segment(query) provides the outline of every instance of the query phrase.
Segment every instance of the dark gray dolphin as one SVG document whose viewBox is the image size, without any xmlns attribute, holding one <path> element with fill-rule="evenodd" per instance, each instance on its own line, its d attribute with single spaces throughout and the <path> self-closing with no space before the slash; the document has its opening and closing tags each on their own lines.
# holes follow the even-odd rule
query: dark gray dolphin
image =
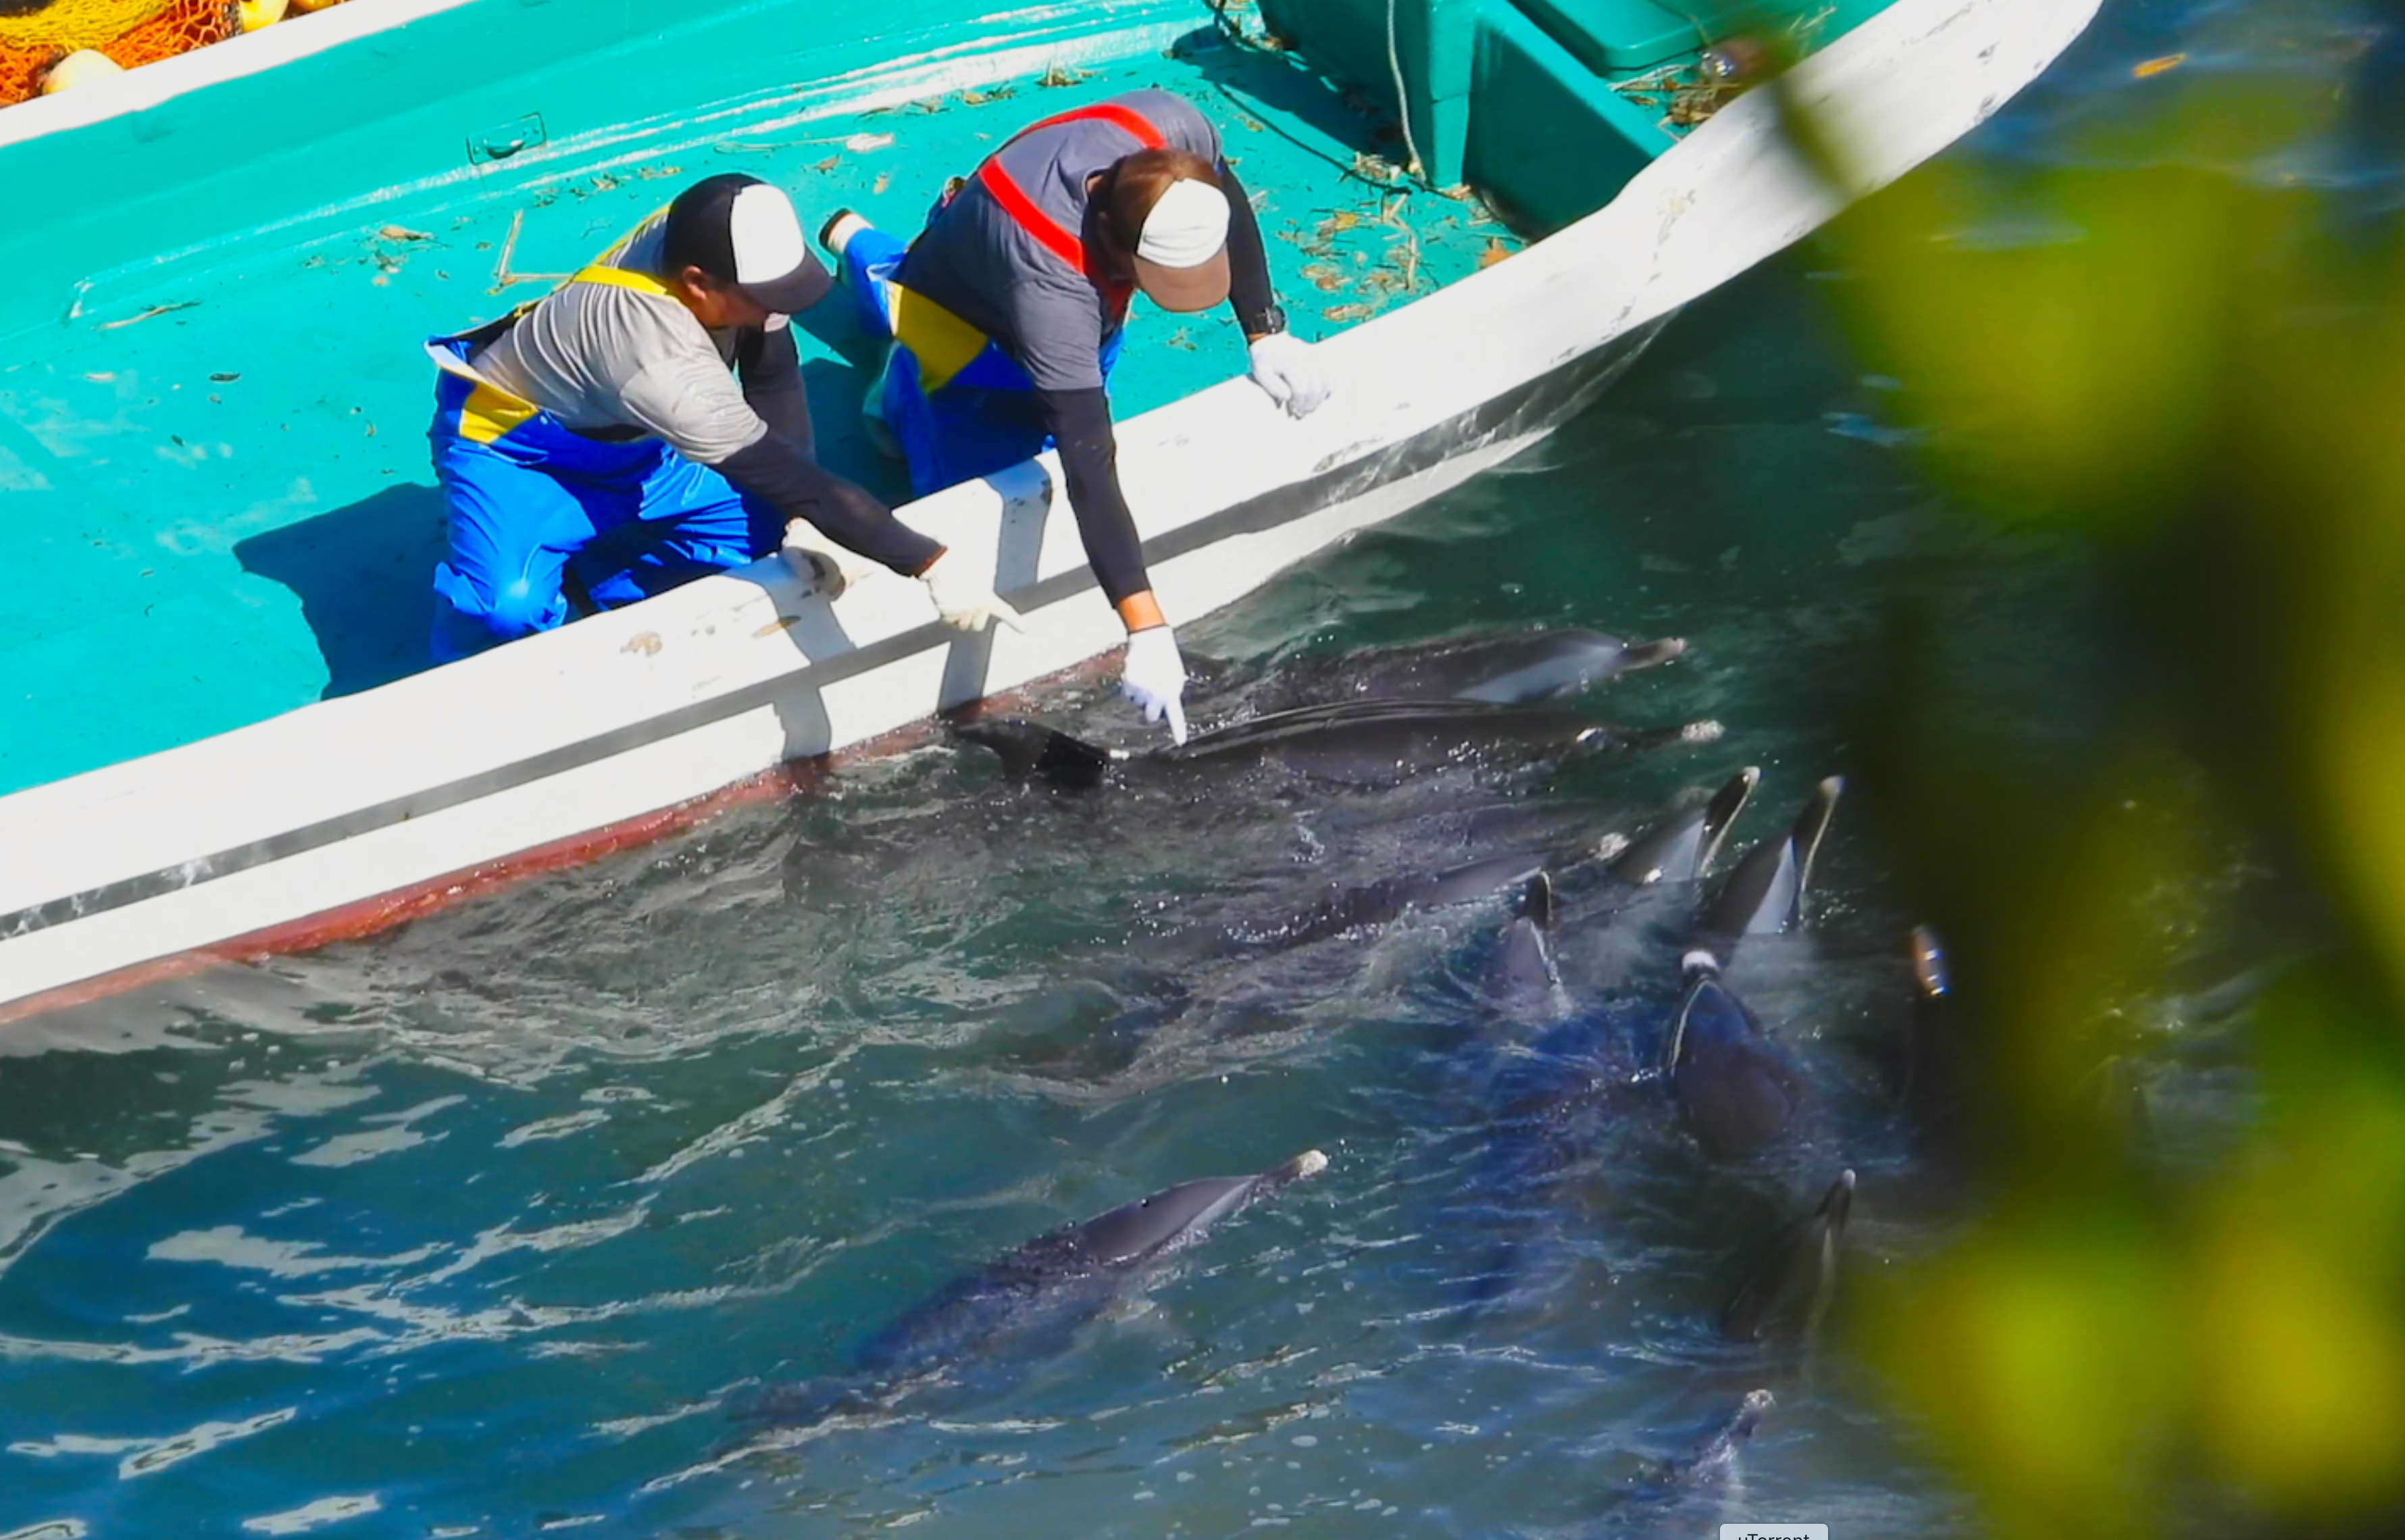
<svg viewBox="0 0 2405 1540">
<path fill-rule="evenodd" d="M 1709 1153 L 1724 1157 L 1743 1155 L 1780 1141 L 1794 1126 L 1807 1102 L 1805 1080 L 1786 1053 L 1771 1040 L 1752 1010 L 1723 983 L 1722 974 L 1737 938 L 1783 931 L 1797 919 L 1818 850 L 1842 790 L 1842 780 L 1831 777 L 1818 784 L 1785 837 L 1759 845 L 1742 860 L 1698 920 L 1699 944 L 1681 959 L 1685 983 L 1660 1058 L 1690 1126 Z"/>
<path fill-rule="evenodd" d="M 1675 744 L 1714 742 L 1722 733 L 1718 723 L 1707 721 L 1663 729 L 1630 729 L 1599 724 L 1566 708 L 1470 702 L 1361 700 L 1309 707 L 1271 714 L 1196 735 L 1186 744 L 1131 752 L 1103 749 L 1022 719 L 982 720 L 955 725 L 956 735 L 993 750 L 1013 776 L 1034 776 L 1069 787 L 1092 787 L 1118 774 L 1173 774 L 1217 766 L 1234 768 L 1273 762 L 1328 780 L 1384 785 L 1408 775 L 1503 749 L 1529 755 L 1583 750 L 1640 750 Z"/>
<path fill-rule="evenodd" d="M 768 1392 L 737 1414 L 743 1421 L 765 1424 L 809 1422 L 843 1411 L 890 1407 L 914 1392 L 952 1378 L 965 1365 L 1057 1348 L 1070 1332 L 1248 1204 L 1325 1169 L 1328 1157 L 1315 1149 L 1260 1173 L 1188 1182 L 1033 1239 L 919 1303 L 871 1337 L 853 1355 L 854 1374 Z"/>
<path fill-rule="evenodd" d="M 1770 1040 L 1751 1009 L 1722 982 L 1716 968 L 1694 968 L 1680 1000 L 1663 1050 L 1662 1064 L 1691 1129 L 1708 1153 L 1723 1159 L 1743 1156 L 1783 1140 L 1803 1115 L 1808 1098 L 1805 1079 L 1782 1049 Z"/>
<path fill-rule="evenodd" d="M 1648 829 L 1610 860 L 1610 871 L 1624 882 L 1638 886 L 1698 880 L 1716 859 L 1728 832 L 1747 805 L 1759 779 L 1759 769 L 1749 765 L 1722 786 L 1707 803 Z"/>
<path fill-rule="evenodd" d="M 1686 642 L 1674 638 L 1632 643 L 1596 631 L 1569 629 L 1482 634 L 1383 650 L 1347 669 L 1355 695 L 1396 699 L 1450 698 L 1502 704 L 1520 704 L 1560 698 L 1604 681 L 1670 661 L 1684 652 Z"/>
<path fill-rule="evenodd" d="M 1796 922 L 1817 853 L 1844 787 L 1841 777 L 1822 779 L 1806 802 L 1785 838 L 1758 845 L 1741 861 L 1698 923 L 1698 931 L 1710 937 L 1731 938 L 1784 931 Z"/>
<path fill-rule="evenodd" d="M 1810 1343 L 1835 1294 L 1844 1235 L 1856 1185 L 1856 1174 L 1849 1169 L 1829 1185 L 1815 1211 L 1783 1230 L 1758 1259 L 1720 1314 L 1722 1335 L 1735 1340 Z"/>
<path fill-rule="evenodd" d="M 1901 1099 L 1913 1125 L 1927 1140 L 1946 1133 L 1957 1115 L 1962 1084 L 1961 1046 L 1953 1015 L 1950 968 L 1942 941 L 1932 928 L 1920 925 L 1910 933 L 1910 956 L 1915 983 L 1915 998 L 1907 1033 Z"/>
<path fill-rule="evenodd" d="M 1556 899 L 1552 878 L 1540 869 L 1528 877 L 1521 898 L 1520 912 L 1505 926 L 1488 967 L 1488 993 L 1505 1011 L 1523 1011 L 1554 999 L 1560 984 L 1548 938 L 1555 921 Z"/>
<path fill-rule="evenodd" d="M 1348 698 L 1429 700 L 1460 699 L 1503 704 L 1524 704 L 1568 696 L 1592 686 L 1676 659 L 1686 650 L 1683 639 L 1632 642 L 1594 631 L 1513 629 L 1475 633 L 1335 654 L 1307 654 L 1276 664 L 1268 679 L 1248 686 L 1246 666 L 1188 654 L 1189 699 L 1248 689 L 1260 709 Z"/>
<path fill-rule="evenodd" d="M 1637 1495 L 1657 1497 L 1722 1482 L 1728 1477 L 1738 1455 L 1776 1401 L 1769 1390 L 1757 1388 L 1745 1394 L 1736 1413 L 1700 1441 L 1691 1452 L 1665 1462 L 1641 1483 Z"/>
<path fill-rule="evenodd" d="M 1433 873 L 1407 873 L 1336 891 L 1303 912 L 1267 925 L 1234 927 L 1227 934 L 1231 951 L 1285 950 L 1357 929 L 1389 922 L 1411 911 L 1441 908 L 1487 898 L 1526 882 L 1542 872 L 1546 858 L 1539 853 L 1520 851 L 1484 858 Z"/>
</svg>

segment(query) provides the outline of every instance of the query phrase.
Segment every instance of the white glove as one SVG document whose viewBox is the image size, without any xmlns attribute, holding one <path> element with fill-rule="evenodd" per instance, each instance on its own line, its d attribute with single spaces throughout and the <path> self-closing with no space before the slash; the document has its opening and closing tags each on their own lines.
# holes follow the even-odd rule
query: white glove
<svg viewBox="0 0 2405 1540">
<path fill-rule="evenodd" d="M 1162 623 L 1130 633 L 1126 645 L 1121 683 L 1123 693 L 1139 707 L 1147 722 L 1166 721 L 1174 743 L 1182 746 L 1188 738 L 1181 694 L 1188 679 L 1171 627 Z"/>
<path fill-rule="evenodd" d="M 971 563 L 953 560 L 949 550 L 940 554 L 921 575 L 943 621 L 963 631 L 978 632 L 996 621 L 1024 634 L 1024 628 L 1017 609 L 995 595 L 990 586 L 977 577 Z"/>
<path fill-rule="evenodd" d="M 1280 331 L 1262 336 L 1249 343 L 1251 379 L 1293 417 L 1304 417 L 1323 403 L 1333 387 L 1313 357 L 1312 345 L 1289 333 Z"/>
<path fill-rule="evenodd" d="M 806 520 L 796 519 L 788 523 L 781 547 L 781 555 L 790 570 L 809 587 L 831 600 L 840 596 L 851 584 L 877 566 L 872 561 L 832 541 Z"/>
</svg>

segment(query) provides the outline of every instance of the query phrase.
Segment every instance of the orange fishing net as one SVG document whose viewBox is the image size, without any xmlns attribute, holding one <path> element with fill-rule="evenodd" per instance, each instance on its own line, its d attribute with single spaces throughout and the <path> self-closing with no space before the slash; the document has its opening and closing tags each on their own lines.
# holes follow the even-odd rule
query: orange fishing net
<svg viewBox="0 0 2405 1540">
<path fill-rule="evenodd" d="M 79 49 L 94 49 L 127 68 L 153 62 L 234 35 L 240 30 L 234 0 L 0 0 L 0 106 L 38 95 L 41 75 L 58 59 Z"/>
</svg>

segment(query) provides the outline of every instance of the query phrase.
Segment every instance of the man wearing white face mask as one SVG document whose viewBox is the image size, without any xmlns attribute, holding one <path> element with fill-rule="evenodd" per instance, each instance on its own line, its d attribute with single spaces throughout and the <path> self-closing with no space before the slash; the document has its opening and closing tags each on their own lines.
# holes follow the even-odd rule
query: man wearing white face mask
<svg viewBox="0 0 2405 1540">
<path fill-rule="evenodd" d="M 1169 92 L 1145 90 L 1046 119 L 1014 136 L 949 194 L 910 245 L 840 213 L 821 237 L 838 255 L 863 325 L 898 342 L 875 403 L 908 463 L 918 495 L 1009 467 L 1057 442 L 1070 500 L 1093 573 L 1128 631 L 1122 687 L 1146 716 L 1185 741 L 1183 660 L 1147 577 L 1138 536 L 1117 474 L 1115 437 L 1105 386 L 1135 291 L 1170 312 L 1197 313 L 1230 303 L 1248 340 L 1252 378 L 1294 417 L 1315 411 L 1329 389 L 1306 343 L 1289 334 L 1273 295 L 1260 232 L 1245 192 L 1222 157 L 1217 132 L 1190 103 Z"/>
</svg>

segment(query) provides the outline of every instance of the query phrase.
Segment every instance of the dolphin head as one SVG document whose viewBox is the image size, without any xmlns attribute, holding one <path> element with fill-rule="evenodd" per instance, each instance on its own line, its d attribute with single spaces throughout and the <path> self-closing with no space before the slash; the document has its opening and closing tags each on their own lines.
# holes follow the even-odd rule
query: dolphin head
<svg viewBox="0 0 2405 1540">
<path fill-rule="evenodd" d="M 1842 778 L 1833 777 L 1819 782 L 1785 838 L 1758 844 L 1738 864 L 1701 920 L 1700 928 L 1708 933 L 1728 937 L 1782 932 L 1796 921 L 1817 854 L 1843 788 Z"/>
<path fill-rule="evenodd" d="M 1760 776 L 1758 768 L 1748 766 L 1730 779 L 1706 803 L 1647 831 L 1612 858 L 1610 870 L 1622 880 L 1638 886 L 1695 880 L 1702 876 L 1717 855 L 1728 831 L 1746 805 Z"/>
<path fill-rule="evenodd" d="M 1123 1268 L 1171 1253 L 1197 1241 L 1215 1225 L 1259 1198 L 1326 1169 L 1327 1156 L 1314 1149 L 1267 1171 L 1245 1176 L 1209 1178 L 1178 1184 L 1116 1209 L 1076 1227 L 1071 1236 L 1078 1250 L 1099 1266 Z"/>
</svg>

